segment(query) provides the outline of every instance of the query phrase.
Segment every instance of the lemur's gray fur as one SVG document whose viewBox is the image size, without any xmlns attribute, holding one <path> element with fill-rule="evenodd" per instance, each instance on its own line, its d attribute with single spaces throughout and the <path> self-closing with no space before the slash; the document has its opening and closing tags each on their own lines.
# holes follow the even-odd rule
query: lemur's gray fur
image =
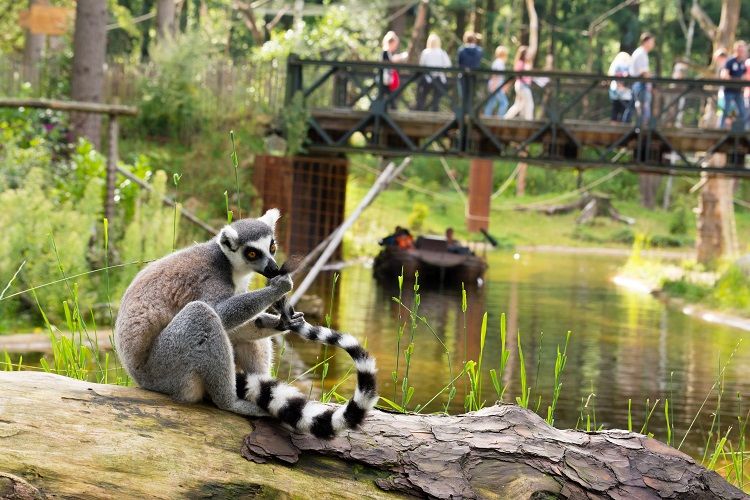
<svg viewBox="0 0 750 500">
<path fill-rule="evenodd" d="M 142 387 L 167 394 L 180 401 L 196 402 L 208 396 L 218 407 L 248 416 L 274 415 L 295 429 L 323 437 L 330 437 L 342 429 L 356 427 L 377 401 L 374 376 L 374 361 L 352 336 L 309 324 L 282 299 L 292 288 L 292 279 L 278 268 L 275 259 L 274 226 L 280 215 L 277 209 L 271 209 L 258 219 L 243 219 L 224 227 L 216 238 L 173 253 L 150 264 L 137 275 L 124 294 L 115 326 L 115 339 L 118 355 L 132 378 Z M 290 330 L 308 339 L 342 347 L 354 358 L 358 374 L 358 387 L 351 402 L 336 409 L 306 400 L 297 390 L 270 377 L 273 348 L 270 337 L 281 331 Z M 247 287 L 253 271 L 270 278 L 266 287 L 248 292 Z M 280 316 L 264 312 L 274 303 L 282 311 Z"/>
</svg>

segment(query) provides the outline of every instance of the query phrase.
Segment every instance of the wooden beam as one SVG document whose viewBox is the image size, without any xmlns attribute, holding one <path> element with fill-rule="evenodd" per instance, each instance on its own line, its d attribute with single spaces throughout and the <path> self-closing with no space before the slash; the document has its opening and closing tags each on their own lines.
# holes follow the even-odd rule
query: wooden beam
<svg viewBox="0 0 750 500">
<path fill-rule="evenodd" d="M 66 101 L 51 99 L 38 99 L 8 98 L 0 97 L 0 107 L 13 108 L 19 107 L 47 109 L 70 112 L 86 112 L 95 114 L 136 116 L 138 112 L 137 107 L 124 105 L 74 101 Z"/>
</svg>

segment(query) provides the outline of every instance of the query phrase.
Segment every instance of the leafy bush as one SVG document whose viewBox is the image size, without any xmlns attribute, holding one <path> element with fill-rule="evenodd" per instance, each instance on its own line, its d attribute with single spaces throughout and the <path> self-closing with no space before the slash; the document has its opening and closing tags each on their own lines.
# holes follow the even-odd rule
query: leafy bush
<svg viewBox="0 0 750 500">
<path fill-rule="evenodd" d="M 669 231 L 670 235 L 686 235 L 688 231 L 690 215 L 686 205 L 681 203 L 675 208 L 671 215 L 669 225 Z"/>
<path fill-rule="evenodd" d="M 127 227 L 123 240 L 118 247 L 122 261 L 127 264 L 133 262 L 146 262 L 163 256 L 172 251 L 176 240 L 180 212 L 162 205 L 162 198 L 166 191 L 167 179 L 166 173 L 162 171 L 156 171 L 151 184 L 153 192 L 143 192 L 137 199 L 132 220 Z M 120 296 L 124 291 L 141 266 L 127 265 L 118 274 L 118 289 L 113 296 Z"/>
<path fill-rule="evenodd" d="M 206 62 L 211 54 L 210 44 L 198 34 L 183 35 L 173 42 L 157 46 L 152 52 L 152 61 L 147 70 L 138 83 L 138 89 L 141 96 L 140 112 L 138 117 L 139 131 L 149 136 L 174 138 L 187 141 L 206 127 L 211 128 L 207 122 L 211 116 L 210 106 L 204 104 L 208 97 L 203 87 L 201 77 Z"/>
<path fill-rule="evenodd" d="M 25 289 L 88 270 L 89 242 L 93 235 L 102 207 L 99 179 L 91 179 L 79 200 L 73 201 L 56 202 L 45 186 L 45 173 L 42 169 L 33 167 L 20 186 L 0 192 L 0 225 L 4 230 L 0 245 L 0 275 L 5 283 L 10 279 L 22 263 L 27 261 L 14 284 L 14 289 Z M 62 301 L 66 294 L 63 286 L 41 288 L 35 292 L 40 305 L 51 318 L 62 318 Z M 92 305 L 95 294 L 81 282 L 77 294 L 82 304 Z M 26 295 L 22 299 L 27 307 L 35 307 L 32 296 Z M 66 284 L 70 295 L 73 284 L 72 280 Z M 0 308 L 12 307 L 0 302 Z"/>
<path fill-rule="evenodd" d="M 737 310 L 750 311 L 750 279 L 742 270 L 738 265 L 730 265 L 717 282 L 714 289 L 713 296 L 718 305 Z"/>
<path fill-rule="evenodd" d="M 415 203 L 412 208 L 412 211 L 409 215 L 407 221 L 409 228 L 415 231 L 420 231 L 422 228 L 426 219 L 429 214 L 429 208 L 426 204 L 422 203 Z"/>
</svg>

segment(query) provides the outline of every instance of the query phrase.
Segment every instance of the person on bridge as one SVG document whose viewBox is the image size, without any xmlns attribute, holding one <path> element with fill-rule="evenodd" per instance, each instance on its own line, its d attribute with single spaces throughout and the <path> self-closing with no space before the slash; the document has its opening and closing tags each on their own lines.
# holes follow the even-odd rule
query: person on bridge
<svg viewBox="0 0 750 500">
<path fill-rule="evenodd" d="M 478 39 L 476 34 L 472 31 L 467 31 L 463 37 L 463 45 L 459 48 L 457 56 L 459 67 L 474 70 L 480 67 L 483 54 L 483 50 L 477 43 Z"/>
<path fill-rule="evenodd" d="M 421 111 L 426 109 L 427 98 L 429 94 L 432 94 L 432 99 L 430 103 L 430 111 L 438 111 L 439 103 L 445 92 L 447 82 L 447 78 L 444 72 L 438 71 L 434 71 L 424 75 L 418 86 L 416 108 Z M 433 67 L 450 67 L 451 63 L 450 59 L 446 51 L 441 48 L 441 41 L 437 34 L 432 33 L 428 36 L 426 47 L 422 52 L 418 63 L 422 66 Z"/>
<path fill-rule="evenodd" d="M 612 104 L 611 117 L 611 122 L 629 122 L 632 97 L 632 91 L 628 85 L 621 80 L 613 79 L 610 84 L 608 93 Z M 616 55 L 609 68 L 608 75 L 616 77 L 626 77 L 630 76 L 631 56 L 626 52 L 621 52 Z"/>
<path fill-rule="evenodd" d="M 747 128 L 748 120 L 748 115 L 744 100 L 744 95 L 743 88 L 735 87 L 726 87 L 724 91 L 725 105 L 721 115 L 720 128 L 725 128 L 726 118 L 733 110 L 736 110 L 741 130 Z M 733 47 L 733 51 L 734 57 L 728 59 L 721 73 L 721 78 L 729 80 L 746 80 L 746 74 L 747 44 L 743 41 L 736 41 Z"/>
<path fill-rule="evenodd" d="M 388 31 L 383 39 L 382 46 L 383 50 L 382 55 L 382 62 L 400 63 L 406 61 L 408 54 L 406 51 L 397 53 L 399 46 L 400 40 L 397 34 L 393 31 Z M 393 92 L 399 88 L 400 84 L 400 79 L 398 70 L 392 68 L 390 69 L 384 69 L 382 75 L 383 91 L 387 93 Z M 393 102 L 390 106 L 394 106 Z"/>
<path fill-rule="evenodd" d="M 504 76 L 495 74 L 491 76 L 488 82 L 488 92 L 491 94 L 495 92 L 488 100 L 485 106 L 484 114 L 488 116 L 495 114 L 500 117 L 504 116 L 507 111 L 509 105 L 509 101 L 504 87 L 505 81 Z M 509 52 L 505 46 L 499 45 L 495 51 L 495 58 L 490 68 L 495 71 L 505 71 Z"/>
<path fill-rule="evenodd" d="M 644 32 L 640 37 L 640 46 L 632 53 L 631 60 L 630 76 L 644 78 L 650 78 L 652 75 L 649 68 L 649 59 L 648 54 L 652 51 L 655 46 L 655 38 L 650 32 Z M 652 83 L 640 81 L 634 83 L 632 88 L 633 100 L 634 104 L 639 108 L 639 124 L 647 123 L 651 117 L 652 91 Z"/>
<path fill-rule="evenodd" d="M 525 120 L 532 120 L 534 113 L 534 104 L 533 95 L 531 90 L 532 76 L 524 76 L 522 77 L 517 77 L 514 85 L 515 95 L 514 103 L 504 116 L 505 119 L 510 119 L 519 116 Z M 532 63 L 534 55 L 529 51 L 527 46 L 523 45 L 518 48 L 514 62 L 513 71 L 528 71 L 532 69 Z"/>
</svg>

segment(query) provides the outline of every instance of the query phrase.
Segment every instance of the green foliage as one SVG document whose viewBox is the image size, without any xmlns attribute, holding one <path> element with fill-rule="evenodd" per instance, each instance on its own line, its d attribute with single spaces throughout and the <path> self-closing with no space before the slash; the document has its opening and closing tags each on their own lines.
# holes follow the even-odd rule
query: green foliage
<svg viewBox="0 0 750 500">
<path fill-rule="evenodd" d="M 81 197 L 74 204 L 72 200 L 56 202 L 45 182 L 45 172 L 38 168 L 32 168 L 20 186 L 0 193 L 0 227 L 4 228 L 3 237 L 0 241 L 0 276 L 10 278 L 23 260 L 26 264 L 16 280 L 16 287 L 23 289 L 35 286 L 88 269 L 89 245 L 101 208 L 100 184 L 98 179 L 91 179 Z M 60 318 L 62 311 L 60 290 L 54 287 L 38 289 L 37 297 L 41 306 L 53 318 Z M 82 287 L 77 294 L 84 304 L 91 305 L 95 296 L 92 289 Z M 14 307 L 6 303 L 0 303 L 1 308 Z M 30 305 L 29 297 L 25 297 L 26 305 Z"/>
<path fill-rule="evenodd" d="M 713 298 L 719 306 L 736 310 L 750 312 L 750 278 L 738 265 L 730 265 L 717 281 L 713 293 Z"/>
<path fill-rule="evenodd" d="M 209 120 L 213 118 L 210 107 L 206 105 L 207 95 L 201 78 L 207 60 L 211 58 L 213 53 L 210 44 L 198 33 L 179 37 L 175 42 L 158 45 L 152 52 L 152 61 L 138 82 L 138 91 L 141 97 L 140 110 L 137 121 L 140 131 L 148 136 L 165 137 L 187 141 L 205 129 L 211 130 Z"/>
<path fill-rule="evenodd" d="M 669 234 L 675 236 L 683 236 L 687 234 L 690 221 L 690 214 L 688 209 L 684 203 L 679 203 L 671 213 L 669 225 Z"/>
<path fill-rule="evenodd" d="M 407 223 L 409 228 L 415 231 L 421 231 L 427 218 L 429 214 L 429 206 L 424 203 L 414 203 L 412 210 L 407 219 Z"/>
<path fill-rule="evenodd" d="M 162 257 L 172 251 L 175 234 L 180 213 L 162 205 L 162 198 L 166 192 L 167 176 L 164 171 L 157 171 L 151 180 L 152 192 L 143 192 L 137 199 L 132 220 L 128 226 L 119 247 L 121 258 L 124 263 L 139 262 L 145 262 Z M 138 266 L 128 266 L 119 272 L 119 291 L 122 293 L 138 271 Z"/>
<path fill-rule="evenodd" d="M 308 133 L 308 122 L 310 115 L 309 111 L 304 99 L 302 92 L 297 92 L 292 98 L 290 102 L 281 112 L 282 126 L 286 142 L 286 155 L 293 156 L 303 152 Z"/>
</svg>

